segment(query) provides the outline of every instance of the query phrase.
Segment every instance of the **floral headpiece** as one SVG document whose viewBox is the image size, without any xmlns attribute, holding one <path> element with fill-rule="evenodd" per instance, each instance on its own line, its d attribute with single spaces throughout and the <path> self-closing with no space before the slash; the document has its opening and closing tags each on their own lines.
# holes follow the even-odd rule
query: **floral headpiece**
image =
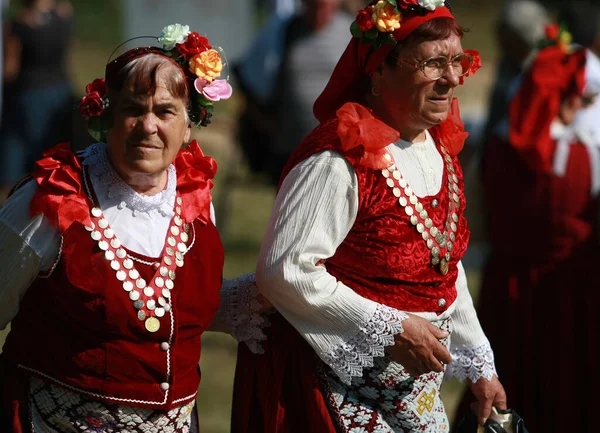
<svg viewBox="0 0 600 433">
<path fill-rule="evenodd" d="M 573 52 L 575 48 L 571 45 L 572 43 L 573 37 L 564 24 L 551 23 L 545 26 L 545 34 L 546 38 L 541 44 L 540 48 L 544 48 L 550 46 L 558 46 L 564 53 L 568 54 Z"/>
<path fill-rule="evenodd" d="M 353 36 L 362 40 L 363 42 L 372 44 L 374 48 L 378 48 L 383 44 L 396 44 L 397 40 L 394 36 L 394 32 L 401 28 L 406 14 L 418 15 L 422 15 L 445 6 L 445 0 L 375 0 L 370 2 L 366 8 L 359 11 L 350 29 Z"/>
<path fill-rule="evenodd" d="M 165 27 L 157 39 L 163 47 L 140 47 L 130 50 L 107 64 L 105 76 L 106 80 L 101 78 L 95 80 L 86 86 L 86 94 L 80 104 L 80 112 L 88 121 L 88 131 L 98 141 L 103 140 L 110 126 L 110 116 L 106 115 L 109 102 L 107 97 L 108 89 L 112 87 L 117 74 L 127 64 L 133 60 L 148 54 L 157 54 L 169 58 L 180 67 L 185 75 L 190 99 L 188 113 L 191 120 L 199 128 L 210 124 L 215 102 L 228 99 L 232 94 L 232 88 L 226 79 L 219 79 L 223 71 L 224 64 L 220 52 L 211 46 L 208 39 L 195 32 L 190 32 L 188 25 L 174 24 Z"/>
</svg>

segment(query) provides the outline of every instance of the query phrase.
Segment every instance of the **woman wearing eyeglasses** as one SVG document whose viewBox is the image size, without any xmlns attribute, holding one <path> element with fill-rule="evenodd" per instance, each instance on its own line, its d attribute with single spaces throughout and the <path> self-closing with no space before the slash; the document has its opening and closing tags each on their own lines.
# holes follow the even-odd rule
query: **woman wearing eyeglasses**
<svg viewBox="0 0 600 433">
<path fill-rule="evenodd" d="M 277 309 L 263 355 L 253 355 L 240 346 L 232 427 L 234 432 L 446 432 L 450 428 L 439 393 L 444 372 L 467 381 L 479 402 L 479 423 L 489 416 L 493 406 L 506 409 L 504 390 L 496 376 L 493 353 L 476 317 L 461 261 L 470 235 L 463 214 L 465 206 L 462 175 L 457 156 L 466 138 L 454 94 L 455 88 L 480 67 L 477 53 L 462 50 L 463 30 L 442 0 L 378 0 L 359 12 L 351 28 L 353 37 L 313 110 L 321 124 L 302 142 L 286 166 L 259 259 L 257 274 L 259 288 Z"/>
</svg>

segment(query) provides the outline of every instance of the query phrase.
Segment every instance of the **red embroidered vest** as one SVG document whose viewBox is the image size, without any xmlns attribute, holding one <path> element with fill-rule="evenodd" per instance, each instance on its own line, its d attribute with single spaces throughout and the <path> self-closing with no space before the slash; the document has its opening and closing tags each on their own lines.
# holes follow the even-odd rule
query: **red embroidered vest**
<svg viewBox="0 0 600 433">
<path fill-rule="evenodd" d="M 298 148 L 286 166 L 282 178 L 296 165 L 313 154 L 326 150 L 332 150 L 343 154 L 354 167 L 358 179 L 359 195 L 359 205 L 357 217 L 351 230 L 334 255 L 325 264 L 329 272 L 342 282 L 364 297 L 403 311 L 416 312 L 434 312 L 441 314 L 454 302 L 457 296 L 455 285 L 458 273 L 457 263 L 465 253 L 469 237 L 469 232 L 464 214 L 465 203 L 462 174 L 457 157 L 452 158 L 459 185 L 459 202 L 457 230 L 447 276 L 441 274 L 431 263 L 431 253 L 421 235 L 412 224 L 405 210 L 398 202 L 381 171 L 358 164 L 356 158 L 343 153 L 337 131 L 338 120 L 334 119 L 325 123 L 313 131 Z M 441 188 L 437 195 L 419 198 L 436 228 L 443 228 L 449 213 L 449 172 L 446 164 Z M 431 206 L 434 199 L 438 202 L 436 207 Z M 431 131 L 435 140 L 438 131 Z"/>
<path fill-rule="evenodd" d="M 219 306 L 219 292 L 222 280 L 223 250 L 218 231 L 209 219 L 198 217 L 191 224 L 189 249 L 185 255 L 183 268 L 178 266 L 171 296 L 172 310 L 160 318 L 160 329 L 154 333 L 148 332 L 143 321 L 139 320 L 132 302 L 98 244 L 80 222 L 75 221 L 63 232 L 61 257 L 49 278 L 37 278 L 27 292 L 20 305 L 20 311 L 14 320 L 2 354 L 4 360 L 42 378 L 95 398 L 118 404 L 148 407 L 167 410 L 194 400 L 200 380 L 199 362 L 201 349 L 201 335 L 211 323 Z M 156 268 L 135 261 L 135 268 L 146 281 L 151 281 Z M 206 209 L 200 215 L 208 215 L 211 193 L 204 191 Z M 199 190 L 210 187 L 210 182 L 197 184 Z M 133 256 L 148 261 L 155 260 L 129 252 Z M 186 195 L 182 193 L 184 209 L 186 205 Z"/>
</svg>

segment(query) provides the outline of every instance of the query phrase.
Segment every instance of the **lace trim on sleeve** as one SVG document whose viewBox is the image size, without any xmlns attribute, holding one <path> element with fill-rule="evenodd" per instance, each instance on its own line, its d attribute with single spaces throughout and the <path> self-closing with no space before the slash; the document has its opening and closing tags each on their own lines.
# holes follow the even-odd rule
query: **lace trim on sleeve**
<svg viewBox="0 0 600 433">
<path fill-rule="evenodd" d="M 270 325 L 268 319 L 260 314 L 261 305 L 257 299 L 258 290 L 256 284 L 256 278 L 255 274 L 245 274 L 236 279 L 227 281 L 223 289 L 222 300 L 225 318 L 230 327 L 231 335 L 239 342 L 244 342 L 253 353 L 265 353 L 260 342 L 266 339 L 266 337 L 261 329 Z"/>
<path fill-rule="evenodd" d="M 364 367 L 372 367 L 374 357 L 383 357 L 385 353 L 384 347 L 394 345 L 394 335 L 404 332 L 402 321 L 408 318 L 407 314 L 389 307 L 379 304 L 371 315 L 365 319 L 359 327 L 359 332 L 342 345 L 335 348 L 325 355 L 323 359 L 345 384 L 350 384 L 352 377 L 362 377 Z"/>
<path fill-rule="evenodd" d="M 478 347 L 469 347 L 458 349 L 454 349 L 451 353 L 453 360 L 447 367 L 446 374 L 447 378 L 455 377 L 461 381 L 468 379 L 475 382 L 482 377 L 490 381 L 493 376 L 497 374 L 494 362 L 494 354 L 488 341 Z"/>
</svg>

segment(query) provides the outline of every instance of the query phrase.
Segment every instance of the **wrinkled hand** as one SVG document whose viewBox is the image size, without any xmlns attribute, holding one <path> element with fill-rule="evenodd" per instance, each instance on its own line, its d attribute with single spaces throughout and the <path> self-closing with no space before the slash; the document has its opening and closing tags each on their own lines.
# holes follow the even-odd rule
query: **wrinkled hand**
<svg viewBox="0 0 600 433">
<path fill-rule="evenodd" d="M 443 372 L 444 368 L 443 364 L 449 364 L 452 360 L 451 355 L 443 344 L 439 341 L 449 336 L 447 331 L 442 330 L 433 325 L 427 320 L 415 315 L 408 314 L 409 318 L 402 322 L 404 332 L 394 336 L 395 342 L 393 346 L 387 348 L 393 360 L 401 364 L 411 376 L 418 377 L 419 375 L 431 372 Z"/>
<path fill-rule="evenodd" d="M 478 422 L 482 427 L 490 415 L 493 407 L 504 410 L 507 409 L 505 390 L 495 374 L 492 379 L 488 381 L 487 379 L 481 378 L 476 382 L 468 381 L 468 385 L 471 390 L 477 399 L 472 408 L 477 415 Z"/>
</svg>

